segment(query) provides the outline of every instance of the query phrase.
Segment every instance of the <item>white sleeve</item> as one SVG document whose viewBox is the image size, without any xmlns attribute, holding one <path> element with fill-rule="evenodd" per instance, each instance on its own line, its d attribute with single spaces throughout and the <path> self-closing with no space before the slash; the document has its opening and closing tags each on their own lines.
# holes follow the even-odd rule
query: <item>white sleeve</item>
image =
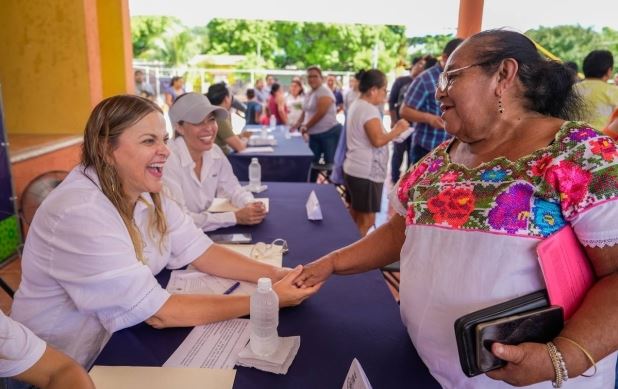
<svg viewBox="0 0 618 389">
<path fill-rule="evenodd" d="M 85 204 L 79 204 L 57 212 L 58 216 L 50 220 L 50 239 L 45 253 L 49 258 L 49 273 L 66 291 L 80 313 L 96 315 L 103 326 L 110 333 L 140 323 L 157 312 L 171 295 L 159 285 L 148 266 L 138 261 L 133 245 L 125 226 L 114 207 L 110 203 L 95 207 Z"/>
<path fill-rule="evenodd" d="M 22 373 L 32 367 L 42 356 L 46 349 L 46 343 L 27 328 L 21 324 L 7 317 L 0 310 L 0 377 L 12 377 Z"/>
<path fill-rule="evenodd" d="M 218 177 L 217 192 L 217 197 L 223 197 L 229 199 L 234 206 L 241 208 L 245 206 L 250 202 L 254 201 L 254 197 L 252 193 L 243 188 L 234 174 L 230 163 L 227 158 L 224 157 L 220 159 L 221 163 Z"/>
<path fill-rule="evenodd" d="M 167 224 L 168 224 L 168 240 L 171 245 L 171 257 L 168 262 L 167 268 L 172 269 L 180 268 L 189 264 L 195 260 L 207 250 L 211 246 L 213 242 L 206 234 L 193 224 L 192 220 L 172 201 L 164 199 L 164 206 Z"/>
<path fill-rule="evenodd" d="M 606 202 L 588 209 L 580 213 L 570 222 L 575 233 L 582 245 L 589 247 L 602 247 L 618 245 L 618 199 L 613 199 Z"/>
</svg>

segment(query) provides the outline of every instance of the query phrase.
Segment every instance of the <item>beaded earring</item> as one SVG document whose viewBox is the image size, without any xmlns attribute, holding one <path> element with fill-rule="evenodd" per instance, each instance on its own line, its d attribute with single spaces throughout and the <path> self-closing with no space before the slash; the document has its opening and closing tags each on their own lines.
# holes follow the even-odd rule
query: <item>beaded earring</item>
<svg viewBox="0 0 618 389">
<path fill-rule="evenodd" d="M 498 110 L 500 114 L 503 114 L 504 113 L 504 109 L 502 104 L 501 97 L 498 102 Z"/>
</svg>

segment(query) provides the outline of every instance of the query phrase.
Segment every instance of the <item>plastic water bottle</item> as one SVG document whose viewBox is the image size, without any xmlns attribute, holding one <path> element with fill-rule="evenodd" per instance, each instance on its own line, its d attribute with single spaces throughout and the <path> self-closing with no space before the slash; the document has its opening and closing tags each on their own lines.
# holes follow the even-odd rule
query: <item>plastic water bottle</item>
<svg viewBox="0 0 618 389">
<path fill-rule="evenodd" d="M 249 186 L 251 190 L 257 190 L 261 185 L 261 166 L 257 158 L 253 157 L 249 166 Z"/>
<path fill-rule="evenodd" d="M 279 320 L 279 298 L 272 288 L 272 284 L 270 278 L 260 278 L 255 292 L 250 296 L 250 346 L 253 353 L 259 356 L 266 356 L 271 355 L 277 350 L 279 343 L 277 328 Z"/>
<path fill-rule="evenodd" d="M 272 114 L 270 116 L 269 128 L 273 130 L 275 129 L 277 125 L 277 121 L 275 116 L 276 115 Z"/>
</svg>

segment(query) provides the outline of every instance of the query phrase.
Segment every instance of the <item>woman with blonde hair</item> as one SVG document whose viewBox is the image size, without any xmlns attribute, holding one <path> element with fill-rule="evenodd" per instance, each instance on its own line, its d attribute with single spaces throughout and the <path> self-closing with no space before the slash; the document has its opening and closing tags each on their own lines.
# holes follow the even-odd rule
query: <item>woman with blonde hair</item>
<svg viewBox="0 0 618 389">
<path fill-rule="evenodd" d="M 255 261 L 213 243 L 174 202 L 160 195 L 164 165 L 170 153 L 166 145 L 168 138 L 161 109 L 152 102 L 138 96 L 122 95 L 105 99 L 95 107 L 86 125 L 82 161 L 49 196 L 38 210 L 28 235 L 22 259 L 22 281 L 13 304 L 13 317 L 26 325 L 35 333 L 87 367 L 92 363 L 113 332 L 144 321 L 155 328 L 199 325 L 249 314 L 249 295 L 171 295 L 159 285 L 154 276 L 165 268 L 177 269 L 190 264 L 198 270 L 220 277 L 256 282 L 259 277 L 271 277 L 282 306 L 296 305 L 318 289 L 299 290 L 290 283 L 301 267 L 294 270 L 278 268 Z"/>
</svg>

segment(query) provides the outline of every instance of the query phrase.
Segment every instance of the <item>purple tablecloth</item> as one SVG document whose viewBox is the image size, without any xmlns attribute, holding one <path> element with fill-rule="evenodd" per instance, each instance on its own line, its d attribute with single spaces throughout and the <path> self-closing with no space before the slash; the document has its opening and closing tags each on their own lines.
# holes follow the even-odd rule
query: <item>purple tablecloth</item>
<svg viewBox="0 0 618 389">
<path fill-rule="evenodd" d="M 332 276 L 318 293 L 300 306 L 281 310 L 279 332 L 281 336 L 301 335 L 301 347 L 287 374 L 282 376 L 242 367 L 238 368 L 234 388 L 340 388 L 354 357 L 358 358 L 374 388 L 439 388 L 416 353 L 401 322 L 398 307 L 378 270 L 352 276 Z M 227 232 L 251 232 L 255 241 L 269 242 L 277 238 L 286 238 L 290 251 L 284 258 L 284 266 L 293 266 L 306 263 L 335 249 L 351 243 L 358 239 L 358 232 L 334 188 L 329 185 L 268 183 L 269 189 L 261 195 L 270 198 L 270 213 L 263 223 L 254 227 L 241 226 L 220 230 Z M 117 365 L 161 366 L 191 330 L 187 328 L 155 330 L 144 323 L 115 333 L 97 360 L 96 364 Z M 304 204 L 312 188 L 316 191 L 325 220 L 312 222 L 307 220 Z M 165 271 L 157 277 L 164 286 L 169 278 L 169 272 Z"/>
<path fill-rule="evenodd" d="M 308 145 L 301 137 L 285 138 L 279 126 L 278 129 L 272 132 L 277 142 L 273 153 L 250 153 L 252 154 L 234 153 L 228 154 L 228 158 L 232 166 L 235 175 L 241 181 L 248 181 L 248 168 L 252 157 L 257 157 L 261 165 L 262 175 L 262 181 L 287 182 L 307 182 L 308 172 L 313 158 L 313 154 Z"/>
</svg>

